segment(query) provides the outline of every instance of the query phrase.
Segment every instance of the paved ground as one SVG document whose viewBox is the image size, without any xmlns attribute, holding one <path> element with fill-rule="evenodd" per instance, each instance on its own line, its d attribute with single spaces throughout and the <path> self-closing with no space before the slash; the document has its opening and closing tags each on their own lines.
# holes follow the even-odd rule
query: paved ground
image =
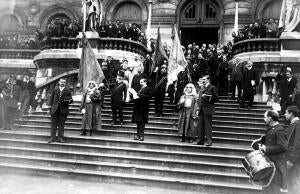
<svg viewBox="0 0 300 194">
<path fill-rule="evenodd" d="M 106 184 L 91 182 L 86 182 L 74 180 L 47 177 L 16 175 L 0 174 L 0 194 L 196 194 L 192 192 L 180 191 L 172 191 L 164 189 L 157 188 L 141 187 L 124 185 L 116 184 Z"/>
</svg>

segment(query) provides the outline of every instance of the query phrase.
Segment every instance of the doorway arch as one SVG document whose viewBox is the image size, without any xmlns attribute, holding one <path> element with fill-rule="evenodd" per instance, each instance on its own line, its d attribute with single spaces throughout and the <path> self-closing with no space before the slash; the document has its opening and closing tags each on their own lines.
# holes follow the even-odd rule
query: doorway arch
<svg viewBox="0 0 300 194">
<path fill-rule="evenodd" d="M 207 43 L 205 44 L 212 43 L 217 44 L 222 42 L 223 36 L 222 38 L 222 33 L 224 28 L 223 19 L 224 9 L 223 2 L 219 0 L 195 0 L 191 1 L 185 0 L 181 0 L 176 10 L 178 28 L 181 33 L 181 40 L 183 45 L 189 44 L 192 41 L 200 45 L 200 44 Z"/>
</svg>

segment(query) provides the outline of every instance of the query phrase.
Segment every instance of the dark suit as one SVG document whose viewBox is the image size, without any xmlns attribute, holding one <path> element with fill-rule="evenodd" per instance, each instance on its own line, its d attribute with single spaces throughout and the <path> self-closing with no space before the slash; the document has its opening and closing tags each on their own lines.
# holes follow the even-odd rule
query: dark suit
<svg viewBox="0 0 300 194">
<path fill-rule="evenodd" d="M 3 97 L 2 103 L 3 107 L 2 111 L 3 117 L 2 115 L 3 120 L 2 120 L 4 128 L 10 129 L 12 128 L 14 121 L 14 120 L 17 116 L 18 103 L 21 102 L 21 87 L 16 84 L 12 84 L 5 82 L 1 89 Z"/>
<path fill-rule="evenodd" d="M 248 100 L 248 107 L 251 107 L 253 103 L 254 100 L 254 96 L 256 93 L 256 84 L 258 80 L 258 75 L 255 69 L 252 67 L 250 70 L 246 68 L 244 69 L 243 76 L 243 94 L 240 107 L 243 107 L 246 100 L 247 102 Z M 252 87 L 251 81 L 254 81 L 255 83 L 254 87 L 253 85 Z"/>
<path fill-rule="evenodd" d="M 209 84 L 208 86 L 203 89 L 202 88 L 199 92 L 199 97 L 197 101 L 197 109 L 199 118 L 198 129 L 198 144 L 204 144 L 204 137 L 205 135 L 207 139 L 207 143 L 210 144 L 212 143 L 212 115 L 214 114 L 215 110 L 214 103 L 218 101 L 218 95 L 217 88 L 213 85 Z M 203 96 L 203 94 L 209 95 L 207 96 Z"/>
<path fill-rule="evenodd" d="M 131 89 L 132 87 L 135 91 L 139 91 L 141 87 L 140 85 L 140 81 L 142 78 L 146 78 L 146 75 L 143 73 L 138 74 L 134 75 L 133 80 L 132 78 Z"/>
<path fill-rule="evenodd" d="M 281 99 L 280 103 L 281 107 L 281 113 L 284 114 L 287 107 L 292 105 L 292 99 L 291 95 L 292 95 L 297 84 L 297 79 L 296 77 L 292 77 L 290 81 L 287 80 L 286 76 L 284 76 L 280 84 L 280 95 Z"/>
<path fill-rule="evenodd" d="M 27 81 L 29 82 L 23 82 L 21 85 L 22 94 L 21 95 L 21 101 L 22 105 L 21 109 L 21 113 L 25 114 L 28 113 L 28 112 L 30 105 L 33 106 L 34 100 L 36 93 L 36 89 L 35 84 L 31 81 Z"/>
<path fill-rule="evenodd" d="M 59 88 L 60 87 L 55 87 L 52 93 L 49 101 L 49 105 L 51 106 L 50 112 L 51 116 L 51 138 L 55 138 L 57 130 L 58 132 L 58 136 L 59 138 L 63 138 L 64 134 L 64 125 L 67 118 L 67 116 L 69 112 L 69 104 L 73 102 L 71 93 L 69 89 L 65 87 L 61 92 Z"/>
<path fill-rule="evenodd" d="M 120 122 L 123 122 L 123 103 L 126 99 L 126 92 L 127 94 L 126 84 L 122 82 L 118 83 L 115 83 L 111 89 L 111 104 L 112 110 L 113 122 L 116 122 L 117 111 L 119 115 L 119 117 Z"/>
<path fill-rule="evenodd" d="M 238 89 L 238 99 L 241 99 L 241 89 L 242 89 L 243 73 L 244 67 L 241 63 L 237 65 L 236 64 L 232 64 L 229 68 L 229 70 L 228 74 L 230 79 L 231 91 L 231 98 L 234 99 L 235 99 L 235 92 L 236 86 Z"/>
<path fill-rule="evenodd" d="M 259 142 L 266 146 L 266 150 L 265 153 L 274 163 L 276 167 L 276 170 L 275 175 L 270 185 L 270 186 L 265 189 L 265 193 L 269 193 L 271 194 L 276 193 L 280 193 L 280 188 L 282 188 L 286 189 L 287 187 L 287 177 L 286 158 L 285 153 L 287 149 L 288 145 L 287 139 L 286 135 L 285 130 L 282 126 L 282 125 L 279 124 L 274 126 L 270 127 L 267 128 L 266 135 L 261 139 L 263 140 Z M 258 145 L 257 147 L 254 147 L 254 149 L 258 149 Z"/>
<path fill-rule="evenodd" d="M 288 148 L 286 156 L 287 160 L 291 161 L 293 163 L 293 167 L 288 171 L 288 186 L 289 192 L 294 193 L 299 193 L 300 185 L 300 135 L 300 122 L 299 120 L 294 122 L 286 129 L 288 142 Z"/>
<path fill-rule="evenodd" d="M 149 105 L 149 101 L 152 95 L 152 88 L 147 86 L 146 87 L 141 89 L 138 92 L 139 99 L 134 99 L 134 106 L 132 118 L 132 122 L 137 123 L 137 136 L 140 137 L 144 138 L 144 132 L 145 124 L 148 123 Z"/>
</svg>

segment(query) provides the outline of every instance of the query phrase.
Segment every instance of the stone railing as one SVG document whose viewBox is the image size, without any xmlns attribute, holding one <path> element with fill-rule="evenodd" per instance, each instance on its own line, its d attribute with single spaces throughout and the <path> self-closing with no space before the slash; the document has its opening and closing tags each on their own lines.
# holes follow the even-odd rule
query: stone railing
<svg viewBox="0 0 300 194">
<path fill-rule="evenodd" d="M 21 49 L 0 49 L 0 59 L 32 59 L 41 51 L 39 50 Z"/>
<path fill-rule="evenodd" d="M 78 39 L 74 38 L 64 37 L 53 37 L 49 39 L 47 39 L 42 41 L 41 46 L 42 46 L 42 50 L 49 49 L 74 49 L 78 48 Z"/>
<path fill-rule="evenodd" d="M 116 50 L 127 51 L 140 54 L 141 55 L 145 56 L 148 52 L 147 48 L 142 44 L 138 42 L 130 40 L 118 38 L 100 38 L 97 42 L 97 48 L 100 50 Z M 49 39 L 42 42 L 42 48 L 43 50 L 48 49 L 77 49 L 79 45 L 79 39 L 73 38 L 69 38 L 63 37 L 61 38 L 55 37 Z"/>
<path fill-rule="evenodd" d="M 145 57 L 148 52 L 149 52 L 147 48 L 142 44 L 139 42 L 134 41 L 126 39 L 116 38 L 101 38 L 99 42 L 99 49 L 108 50 L 106 49 L 114 50 L 118 50 L 127 51 L 139 54 Z"/>
<path fill-rule="evenodd" d="M 280 39 L 278 38 L 259 38 L 257 39 L 249 39 L 237 42 L 233 45 L 233 55 L 235 55 L 248 52 L 267 51 L 279 51 L 281 50 L 281 46 Z"/>
</svg>

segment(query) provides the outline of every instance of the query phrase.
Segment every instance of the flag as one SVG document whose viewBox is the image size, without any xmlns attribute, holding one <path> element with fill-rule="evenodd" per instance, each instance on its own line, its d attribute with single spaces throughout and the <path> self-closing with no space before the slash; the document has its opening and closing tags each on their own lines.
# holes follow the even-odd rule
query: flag
<svg viewBox="0 0 300 194">
<path fill-rule="evenodd" d="M 158 28 L 156 43 L 155 54 L 154 52 L 154 57 L 151 69 L 151 72 L 153 72 L 158 65 L 163 64 L 164 59 L 165 60 L 168 60 L 168 58 L 163 47 L 163 45 L 161 41 L 160 28 Z"/>
<path fill-rule="evenodd" d="M 177 31 L 175 25 L 173 28 L 173 32 L 172 36 L 173 42 L 168 63 L 168 85 L 172 84 L 173 82 L 177 80 L 177 76 L 179 72 L 185 69 L 187 65 L 187 62 L 184 55 Z"/>
<path fill-rule="evenodd" d="M 78 75 L 79 79 L 79 82 L 82 90 L 86 87 L 88 82 L 90 81 L 94 81 L 97 83 L 95 84 L 100 84 L 105 78 L 104 74 L 101 68 L 93 51 L 86 37 L 85 33 L 83 33 L 82 42 L 83 45 L 81 57 L 79 71 Z"/>
</svg>

